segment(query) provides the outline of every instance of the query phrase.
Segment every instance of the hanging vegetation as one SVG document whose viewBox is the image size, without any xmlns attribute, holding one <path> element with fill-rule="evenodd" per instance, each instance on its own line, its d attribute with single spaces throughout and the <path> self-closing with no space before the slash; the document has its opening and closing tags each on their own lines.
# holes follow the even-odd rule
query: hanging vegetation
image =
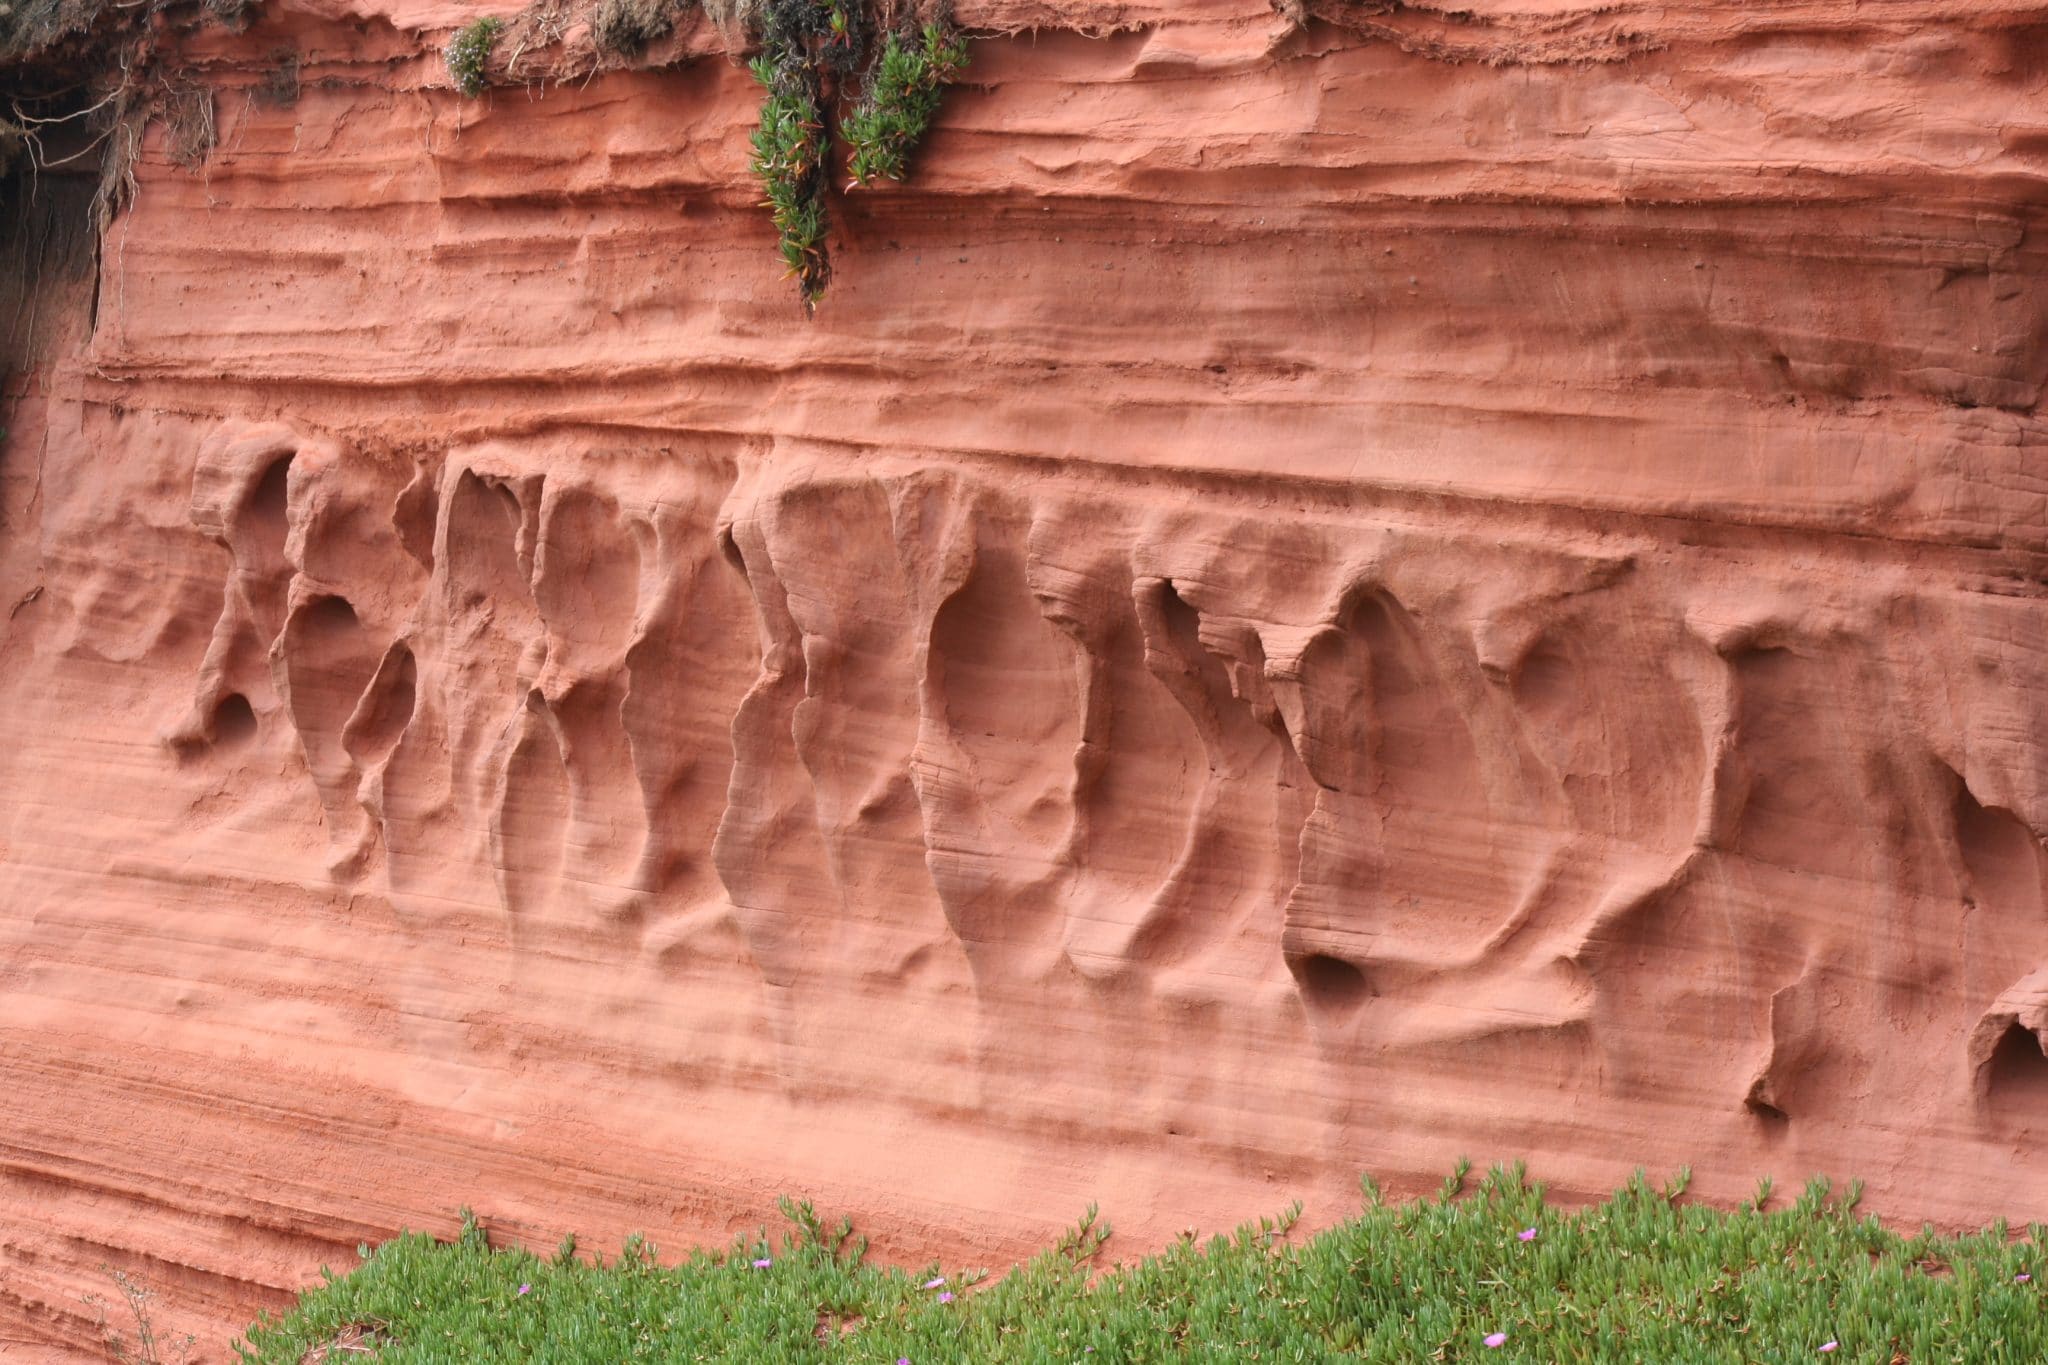
<svg viewBox="0 0 2048 1365">
<path fill-rule="evenodd" d="M 476 20 L 459 31 L 446 49 L 445 61 L 456 89 L 464 96 L 473 98 L 481 94 L 488 84 L 487 65 L 498 38 L 504 27 L 504 21 L 495 17 L 484 17 Z"/>
<path fill-rule="evenodd" d="M 943 16 L 917 29 L 902 24 L 888 28 L 878 56 L 872 41 L 875 26 L 857 0 L 766 0 L 748 13 L 763 47 L 751 68 L 765 92 L 760 124 L 753 138 L 753 170 L 762 182 L 783 259 L 807 310 L 814 309 L 829 282 L 831 269 L 827 242 L 833 111 L 864 71 L 863 92 L 838 126 L 851 148 L 851 187 L 905 176 L 908 158 L 939 106 L 941 87 L 966 67 L 968 47 Z"/>
<path fill-rule="evenodd" d="M 870 73 L 866 91 L 853 112 L 843 121 L 841 130 L 851 149 L 849 170 L 854 186 L 864 186 L 878 178 L 901 181 L 906 175 L 908 155 L 923 136 L 939 106 L 942 87 L 966 67 L 967 43 L 946 25 L 928 24 L 912 39 L 892 30 Z"/>
</svg>

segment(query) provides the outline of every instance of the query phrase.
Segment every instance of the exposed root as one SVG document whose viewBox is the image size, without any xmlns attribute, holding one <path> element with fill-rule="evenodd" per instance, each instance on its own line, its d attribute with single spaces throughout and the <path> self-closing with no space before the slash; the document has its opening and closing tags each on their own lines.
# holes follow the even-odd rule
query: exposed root
<svg viewBox="0 0 2048 1365">
<path fill-rule="evenodd" d="M 166 124 L 169 155 L 179 166 L 195 170 L 207 160 L 218 143 L 214 95 L 209 87 L 186 83 L 170 87 L 163 101 L 163 116 Z"/>
</svg>

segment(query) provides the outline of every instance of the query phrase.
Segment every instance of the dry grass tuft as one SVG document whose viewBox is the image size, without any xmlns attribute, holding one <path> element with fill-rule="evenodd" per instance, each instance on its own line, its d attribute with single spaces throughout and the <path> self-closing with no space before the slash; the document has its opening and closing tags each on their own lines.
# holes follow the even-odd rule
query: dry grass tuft
<svg viewBox="0 0 2048 1365">
<path fill-rule="evenodd" d="M 308 1349 L 300 1359 L 299 1365 L 333 1365 L 374 1355 L 387 1342 L 378 1336 L 384 1325 L 370 1322 L 353 1322 L 344 1326 L 331 1338 Z"/>
<path fill-rule="evenodd" d="M 592 22 L 592 38 L 599 49 L 622 56 L 637 56 L 650 43 L 666 36 L 673 31 L 680 6 L 677 0 L 601 0 Z"/>
<path fill-rule="evenodd" d="M 762 0 L 703 0 L 703 7 L 728 50 L 736 55 L 748 46 L 750 34 L 757 29 L 764 5 Z"/>
</svg>

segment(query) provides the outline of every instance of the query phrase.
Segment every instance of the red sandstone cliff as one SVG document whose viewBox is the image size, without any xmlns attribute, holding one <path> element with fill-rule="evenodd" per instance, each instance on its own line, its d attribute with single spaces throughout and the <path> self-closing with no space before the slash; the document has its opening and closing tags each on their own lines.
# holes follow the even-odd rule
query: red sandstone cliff
<svg viewBox="0 0 2048 1365">
<path fill-rule="evenodd" d="M 598 70 L 576 11 L 513 68 L 575 78 L 458 100 L 437 54 L 469 7 L 404 0 L 270 0 L 249 29 L 179 39 L 183 68 L 215 91 L 219 146 L 187 170 L 155 127 L 89 287 L 50 302 L 38 368 L 16 380 L 0 492 L 0 1343 L 90 1354 L 96 1266 L 138 1270 L 169 1324 L 222 1340 L 257 1308 L 403 1225 L 445 1228 L 465 1201 L 510 1236 L 721 1240 L 790 1190 L 861 1219 L 888 1253 L 1012 1254 L 1100 1199 L 1133 1247 L 1309 1198 L 1311 1218 L 1341 1215 L 1362 1169 L 1409 1189 L 1464 1154 L 1513 1159 L 1576 1192 L 1689 1162 L 1709 1198 L 1821 1170 L 1869 1179 L 1878 1212 L 1946 1220 L 2041 1216 L 2048 1131 L 2048 476 L 2039 403 L 2048 365 L 2048 3 L 1795 0 L 1294 5 L 962 3 L 981 41 L 910 182 L 838 205 L 838 279 L 814 323 L 789 296 L 745 164 L 757 92 L 697 19 L 639 70 Z"/>
</svg>

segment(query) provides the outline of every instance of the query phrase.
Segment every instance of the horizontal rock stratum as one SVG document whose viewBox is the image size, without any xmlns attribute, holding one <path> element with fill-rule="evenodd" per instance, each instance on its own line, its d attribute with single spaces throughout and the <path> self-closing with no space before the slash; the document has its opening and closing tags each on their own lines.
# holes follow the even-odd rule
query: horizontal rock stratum
<svg viewBox="0 0 2048 1365">
<path fill-rule="evenodd" d="M 699 15 L 636 66 L 597 57 L 573 5 L 518 17 L 507 84 L 459 99 L 439 53 L 472 8 L 410 0 L 268 0 L 249 27 L 165 38 L 214 107 L 218 146 L 190 168 L 155 122 L 89 281 L 40 299 L 32 365 L 13 377 L 0 483 L 0 1354 L 94 1356 L 103 1263 L 154 1288 L 158 1324 L 220 1343 L 259 1308 L 402 1226 L 451 1231 L 458 1204 L 535 1245 L 722 1242 L 792 1192 L 853 1215 L 885 1255 L 1001 1261 L 1101 1203 L 1130 1251 L 1307 1200 L 1311 1220 L 1347 1211 L 1362 1170 L 1412 1192 L 1457 1158 L 1517 1159 L 1573 1194 L 1689 1164 L 1705 1198 L 1742 1199 L 1761 1175 L 1863 1177 L 1878 1213 L 1950 1223 L 2037 1216 L 2048 1193 L 2048 460 L 2039 405 L 2048 367 L 2048 3 L 1792 0 L 1110 4 L 961 0 L 975 52 L 907 182 L 834 200 L 836 279 L 813 321 L 791 295 L 746 161 L 760 92 Z"/>
</svg>

